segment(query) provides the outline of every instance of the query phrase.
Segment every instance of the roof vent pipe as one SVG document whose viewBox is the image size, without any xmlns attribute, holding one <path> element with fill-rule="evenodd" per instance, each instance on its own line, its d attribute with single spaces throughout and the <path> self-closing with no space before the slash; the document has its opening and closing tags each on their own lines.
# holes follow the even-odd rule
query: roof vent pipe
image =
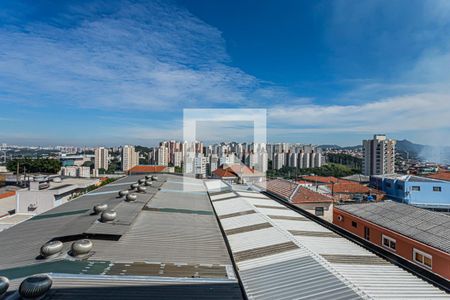
<svg viewBox="0 0 450 300">
<path fill-rule="evenodd" d="M 19 289 L 19 294 L 22 299 L 42 299 L 45 295 L 50 289 L 52 285 L 52 280 L 50 276 L 46 274 L 39 274 L 28 277 L 21 282 Z"/>
<path fill-rule="evenodd" d="M 1 276 L 0 277 L 0 298 L 6 293 L 9 287 L 9 279 L 7 277 Z"/>
<path fill-rule="evenodd" d="M 71 255 L 76 257 L 77 256 L 84 255 L 89 253 L 93 247 L 93 243 L 89 240 L 87 239 L 83 239 L 73 242 L 71 248 Z"/>
<path fill-rule="evenodd" d="M 113 221 L 117 216 L 117 212 L 114 210 L 106 210 L 108 211 L 104 211 L 101 215 L 101 222 L 105 223 L 108 222 Z"/>
<path fill-rule="evenodd" d="M 108 208 L 108 205 L 105 203 L 101 204 L 96 204 L 93 209 L 95 214 L 99 214 L 104 211 Z"/>
<path fill-rule="evenodd" d="M 40 248 L 40 252 L 41 256 L 45 258 L 49 258 L 53 257 L 57 255 L 62 251 L 63 247 L 63 243 L 60 241 L 59 241 L 55 240 L 57 241 L 52 241 L 48 242 L 45 244 Z"/>
</svg>

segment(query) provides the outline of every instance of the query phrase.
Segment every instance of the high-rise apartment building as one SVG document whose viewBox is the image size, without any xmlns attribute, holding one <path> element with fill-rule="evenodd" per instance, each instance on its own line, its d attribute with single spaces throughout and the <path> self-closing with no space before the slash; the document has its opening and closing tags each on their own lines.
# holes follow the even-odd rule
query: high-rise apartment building
<svg viewBox="0 0 450 300">
<path fill-rule="evenodd" d="M 363 140 L 363 171 L 364 175 L 376 175 L 391 174 L 395 173 L 395 149 L 396 141 L 391 139 L 387 139 L 385 135 L 374 135 L 374 138 L 371 140 Z"/>
<path fill-rule="evenodd" d="M 157 164 L 163 166 L 168 166 L 169 162 L 169 148 L 164 146 L 160 146 L 157 150 L 157 156 L 156 154 L 157 160 Z"/>
<path fill-rule="evenodd" d="M 126 172 L 135 166 L 138 165 L 139 161 L 139 153 L 135 151 L 135 150 L 134 146 L 130 146 L 126 145 L 122 147 L 122 169 L 125 173 Z"/>
<path fill-rule="evenodd" d="M 95 169 L 103 169 L 107 170 L 109 166 L 108 159 L 108 149 L 103 147 L 99 147 L 95 149 L 95 158 L 94 165 Z"/>
</svg>

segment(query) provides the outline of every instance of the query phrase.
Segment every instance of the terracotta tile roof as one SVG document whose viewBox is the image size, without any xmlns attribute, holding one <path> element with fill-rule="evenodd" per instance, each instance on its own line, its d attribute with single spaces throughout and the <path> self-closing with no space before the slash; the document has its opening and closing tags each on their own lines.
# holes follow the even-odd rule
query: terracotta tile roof
<svg viewBox="0 0 450 300">
<path fill-rule="evenodd" d="M 274 180 L 270 180 L 266 181 L 266 190 L 279 196 L 289 199 L 292 194 L 295 190 L 297 186 L 297 183 L 294 183 L 286 180 L 278 179 L 272 179 Z"/>
<path fill-rule="evenodd" d="M 167 167 L 165 166 L 157 166 L 143 165 L 139 165 L 132 168 L 128 171 L 129 174 L 144 173 L 154 173 L 161 172 L 165 171 Z"/>
<path fill-rule="evenodd" d="M 285 180 L 281 179 L 275 179 L 273 180 L 268 180 L 266 183 L 266 190 L 283 198 L 290 201 L 294 204 L 308 203 L 323 202 L 333 202 L 332 198 L 322 194 L 313 191 L 307 188 L 299 186 L 297 190 L 298 183 Z"/>
<path fill-rule="evenodd" d="M 241 164 L 225 164 L 221 166 L 223 167 L 222 168 L 231 172 L 239 176 L 263 176 L 265 175 L 261 173 L 248 167 L 248 166 Z"/>
<path fill-rule="evenodd" d="M 335 184 L 330 184 L 328 185 L 331 191 L 332 189 L 334 193 L 359 193 L 363 194 L 365 193 L 369 193 L 371 189 L 369 187 L 356 183 L 337 183 Z"/>
<path fill-rule="evenodd" d="M 7 192 L 0 194 L 0 199 L 6 198 L 12 196 L 13 196 L 17 193 L 14 191 L 10 191 L 8 192 Z"/>
<path fill-rule="evenodd" d="M 433 174 L 427 175 L 426 177 L 434 179 L 449 181 L 450 181 L 450 172 L 448 171 L 440 171 L 440 172 Z"/>
<path fill-rule="evenodd" d="M 227 170 L 221 169 L 223 168 L 219 168 L 215 170 L 214 169 L 213 174 L 216 176 L 220 178 L 231 178 L 229 177 L 237 178 L 237 176 L 233 173 Z"/>
<path fill-rule="evenodd" d="M 326 183 L 335 183 L 339 181 L 339 179 L 335 177 L 329 176 L 302 176 L 301 178 L 304 180 L 311 182 Z"/>
<path fill-rule="evenodd" d="M 294 204 L 311 203 L 315 203 L 319 202 L 321 203 L 325 202 L 330 203 L 328 202 L 333 202 L 333 198 L 324 195 L 304 187 L 299 187 L 294 196 L 292 197 L 291 202 Z"/>
</svg>

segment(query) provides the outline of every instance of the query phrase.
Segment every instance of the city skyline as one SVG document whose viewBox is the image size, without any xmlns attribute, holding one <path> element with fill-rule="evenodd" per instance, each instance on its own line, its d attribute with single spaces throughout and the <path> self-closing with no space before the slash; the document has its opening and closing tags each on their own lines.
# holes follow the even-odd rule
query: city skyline
<svg viewBox="0 0 450 300">
<path fill-rule="evenodd" d="M 250 1 L 231 5 L 226 2 L 198 3 L 193 1 L 147 2 L 142 1 L 84 2 L 33 3 L 10 1 L 0 5 L 0 102 L 2 106 L 0 140 L 13 144 L 76 144 L 85 145 L 122 143 L 151 144 L 162 138 L 182 138 L 182 108 L 268 108 L 268 140 L 320 144 L 354 145 L 375 132 L 383 132 L 396 139 L 405 138 L 421 144 L 438 144 L 450 133 L 446 114 L 450 110 L 448 65 L 450 52 L 445 33 L 449 28 L 450 5 L 444 1 L 420 1 L 388 3 L 374 2 L 295 2 L 278 5 L 274 3 L 257 4 Z M 236 136 L 246 125 L 231 124 L 228 128 L 230 136 Z M 209 135 L 217 134 L 215 130 L 210 130 Z"/>
</svg>

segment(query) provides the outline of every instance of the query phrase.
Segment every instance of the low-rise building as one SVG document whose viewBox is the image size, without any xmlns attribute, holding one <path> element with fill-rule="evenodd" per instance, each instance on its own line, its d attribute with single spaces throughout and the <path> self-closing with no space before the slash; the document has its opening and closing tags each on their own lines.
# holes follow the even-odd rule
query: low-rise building
<svg viewBox="0 0 450 300">
<path fill-rule="evenodd" d="M 212 177 L 217 179 L 221 179 L 229 182 L 238 183 L 245 183 L 250 184 L 261 183 L 265 178 L 265 174 L 258 171 L 254 169 L 252 169 L 247 166 L 243 164 L 236 163 L 234 164 L 224 164 L 222 165 L 214 171 Z"/>
<path fill-rule="evenodd" d="M 364 239 L 373 244 L 411 262 L 416 265 L 426 270 L 431 271 L 441 277 L 450 280 L 450 233 L 449 228 L 450 216 L 391 201 L 386 202 L 340 205 L 334 206 L 333 223 L 345 230 Z"/>
<path fill-rule="evenodd" d="M 391 199 L 400 202 L 432 210 L 448 212 L 450 211 L 450 182 L 431 178 L 408 175 L 387 175 L 385 176 L 371 176 L 370 182 L 371 186 L 381 190 Z"/>
<path fill-rule="evenodd" d="M 292 204 L 308 212 L 313 215 L 320 217 L 331 223 L 332 222 L 333 202 L 333 198 L 316 192 L 299 183 L 282 179 L 267 180 L 263 185 L 258 185 L 266 190 L 266 192 L 274 196 Z"/>
<path fill-rule="evenodd" d="M 167 166 L 151 165 L 139 165 L 130 169 L 128 172 L 129 175 L 133 175 L 144 174 L 153 173 L 168 172 L 168 168 L 169 169 Z"/>
<path fill-rule="evenodd" d="M 73 197 L 90 186 L 99 183 L 98 179 L 67 178 L 62 180 L 59 177 L 58 179 L 48 180 L 40 182 L 34 181 L 29 183 L 29 187 L 16 192 L 16 213 L 23 213 L 37 215 L 67 202 Z"/>
<path fill-rule="evenodd" d="M 329 176 L 302 176 L 302 180 L 312 183 L 314 185 L 310 188 L 314 190 L 321 193 L 334 198 L 335 201 L 343 202 L 352 201 L 362 201 L 366 200 L 375 201 L 383 200 L 385 198 L 385 194 L 381 191 L 377 189 L 369 187 L 360 183 L 348 180 Z"/>
<path fill-rule="evenodd" d="M 60 172 L 62 176 L 72 177 L 89 178 L 90 178 L 90 169 L 89 167 L 77 166 L 69 166 L 65 167 L 62 167 Z"/>
</svg>

